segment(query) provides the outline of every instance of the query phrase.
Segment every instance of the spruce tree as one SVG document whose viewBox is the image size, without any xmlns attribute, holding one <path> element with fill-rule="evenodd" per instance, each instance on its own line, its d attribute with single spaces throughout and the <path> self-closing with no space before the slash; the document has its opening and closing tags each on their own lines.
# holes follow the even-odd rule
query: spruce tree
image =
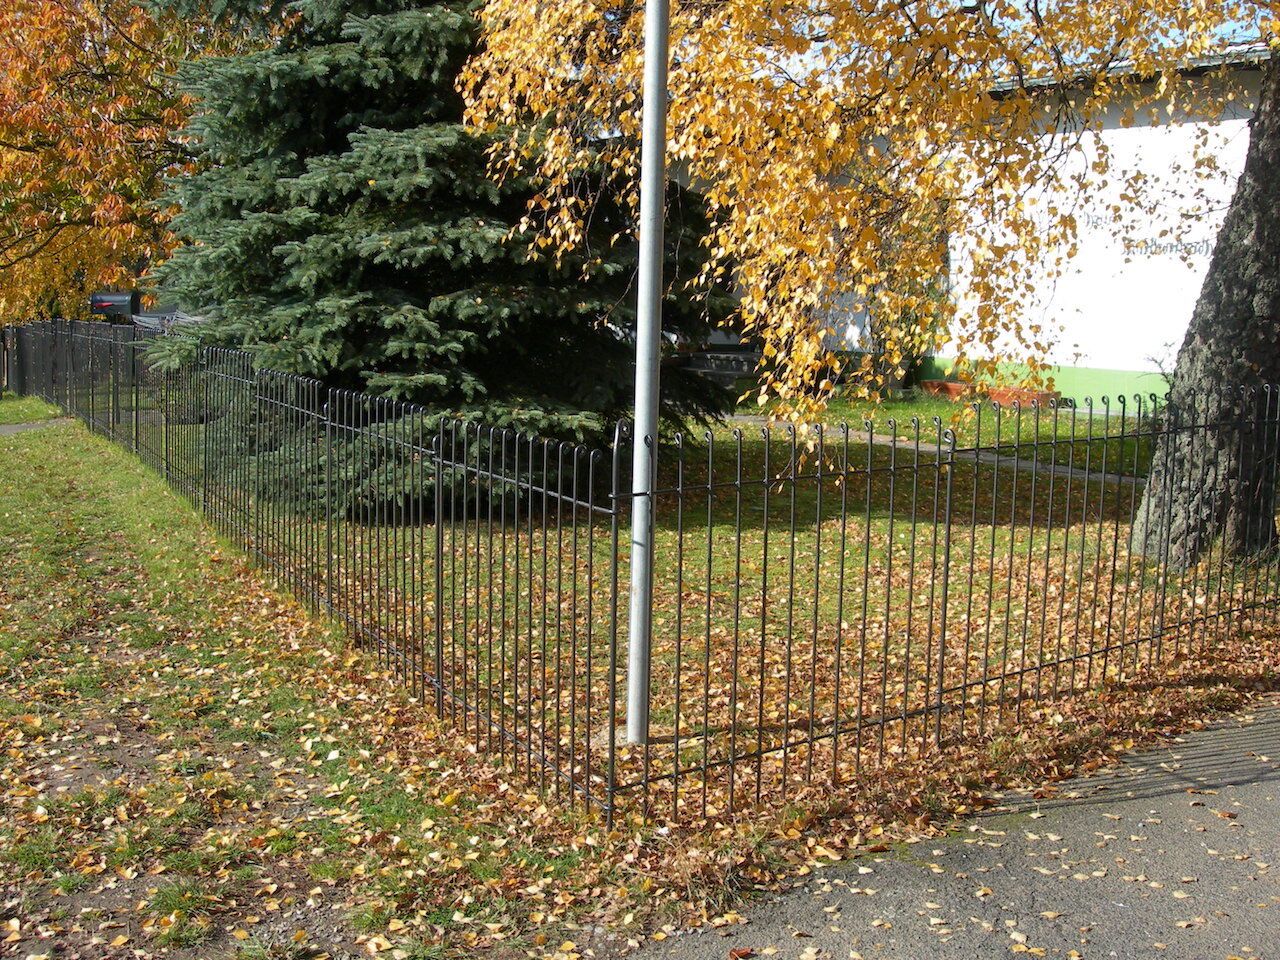
<svg viewBox="0 0 1280 960">
<path fill-rule="evenodd" d="M 188 132 L 197 153 L 198 172 L 177 182 L 171 198 L 179 211 L 172 227 L 184 243 L 155 273 L 160 291 L 190 312 L 205 315 L 204 340 L 247 348 L 261 367 L 317 377 L 332 385 L 427 403 L 494 423 L 565 435 L 596 435 L 627 408 L 632 384 L 634 247 L 608 241 L 628 226 L 625 211 L 605 194 L 593 221 L 593 240 L 575 261 L 530 260 L 527 241 L 511 236 L 537 186 L 524 180 L 497 185 L 486 176 L 488 141 L 466 129 L 455 77 L 477 42 L 476 4 L 411 0 L 300 0 L 278 39 L 265 49 L 193 63 L 184 80 L 197 112 Z M 665 328 L 696 341 L 731 307 L 727 296 L 691 297 L 683 282 L 701 267 L 700 212 L 693 197 L 673 186 Z M 673 366 L 664 372 L 664 413 L 672 419 L 700 418 L 727 410 L 729 395 L 696 375 Z"/>
</svg>

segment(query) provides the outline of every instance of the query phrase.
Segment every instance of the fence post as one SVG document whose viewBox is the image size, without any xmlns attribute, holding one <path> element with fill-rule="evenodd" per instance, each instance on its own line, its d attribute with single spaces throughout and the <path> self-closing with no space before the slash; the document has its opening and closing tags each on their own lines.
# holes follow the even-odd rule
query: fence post
<svg viewBox="0 0 1280 960">
<path fill-rule="evenodd" d="M 85 333 L 86 351 L 88 355 L 88 372 L 86 380 L 86 390 L 88 403 L 87 420 L 90 430 L 100 433 L 97 414 L 97 400 L 96 381 L 98 364 L 96 355 L 97 337 L 93 335 L 92 328 L 86 328 Z"/>
<path fill-rule="evenodd" d="M 49 380 L 49 401 L 60 407 L 65 413 L 70 413 L 69 399 L 64 397 L 61 387 L 67 376 L 67 358 L 65 354 L 66 337 L 60 321 L 52 321 L 52 326 L 49 332 L 47 347 L 51 357 Z"/>
<path fill-rule="evenodd" d="M 58 321 L 55 341 L 58 345 L 61 356 L 61 365 L 57 372 L 59 376 L 56 388 L 60 398 L 59 405 L 70 414 L 74 413 L 71 385 L 74 378 L 74 359 L 72 339 L 72 328 L 68 321 Z"/>
<path fill-rule="evenodd" d="M 1169 582 L 1173 495 L 1166 490 L 1161 541 L 1157 549 L 1159 595 L 1155 613 L 1155 662 L 1163 662 Z M 1169 397 L 1164 408 L 1163 420 L 1152 418 L 1158 445 L 1164 448 L 1163 478 L 1169 491 L 1176 489 L 1171 475 L 1176 461 L 1171 449 L 1176 442 L 1179 428 L 1180 407 Z M 1155 474 L 1154 462 L 1148 476 Z"/>
<path fill-rule="evenodd" d="M 107 343 L 108 379 L 110 401 L 108 419 L 108 434 L 113 442 L 118 442 L 119 400 L 119 384 L 117 354 L 117 347 L 118 339 L 116 325 L 112 325 L 109 329 L 110 334 Z"/>
<path fill-rule="evenodd" d="M 943 733 L 943 718 L 945 710 L 945 694 L 947 635 L 949 612 L 949 598 L 954 476 L 955 470 L 954 453 L 956 440 L 954 432 L 949 428 L 943 432 L 944 449 L 939 451 L 941 468 L 945 473 L 945 494 L 943 516 L 943 551 L 940 590 L 941 594 L 940 622 L 938 641 L 938 660 L 936 684 L 937 698 L 937 711 L 935 723 L 935 744 L 941 745 Z M 961 697 L 965 696 L 962 688 Z"/>
<path fill-rule="evenodd" d="M 209 427 L 210 421 L 210 384 L 211 378 L 208 373 L 208 359 L 207 348 L 202 346 L 197 349 L 196 368 L 201 380 L 201 407 L 197 421 L 202 428 L 199 433 L 201 450 L 200 507 L 203 514 L 208 515 L 208 492 L 211 467 Z"/>
<path fill-rule="evenodd" d="M 4 358 L 0 364 L 0 376 L 3 380 L 3 388 L 18 393 L 23 392 L 14 385 L 18 378 L 16 374 L 21 355 L 17 342 L 17 329 L 3 325 L 0 329 L 0 354 Z"/>
<path fill-rule="evenodd" d="M 76 388 L 82 375 L 81 366 L 76 351 L 76 329 L 74 321 L 69 321 L 64 329 L 63 346 L 67 358 L 66 369 L 64 376 L 64 389 L 67 399 L 67 408 L 72 415 L 79 418 L 83 417 L 79 396 Z"/>
<path fill-rule="evenodd" d="M 140 427 L 141 423 L 140 410 L 141 397 L 140 378 L 138 367 L 138 352 L 136 333 L 129 341 L 129 360 L 130 378 L 132 390 L 132 406 L 133 426 L 132 447 L 135 453 L 141 453 Z"/>
<path fill-rule="evenodd" d="M 325 587 L 330 613 L 336 609 L 336 595 L 333 576 L 334 535 L 333 470 L 333 432 L 334 390 L 327 387 L 324 411 L 325 449 L 325 530 L 326 542 Z"/>
<path fill-rule="evenodd" d="M 66 366 L 63 350 L 65 339 L 62 335 L 62 329 L 58 321 L 50 321 L 53 325 L 49 331 L 48 348 L 51 358 L 49 369 L 49 400 L 69 414 L 69 404 L 64 402 L 61 393 L 61 383 L 65 378 L 66 374 L 65 370 Z"/>
<path fill-rule="evenodd" d="M 65 331 L 63 338 L 63 345 L 67 360 L 64 381 L 66 399 L 66 408 L 72 416 L 81 416 L 76 392 L 74 387 L 78 379 L 78 366 L 75 353 L 75 326 L 69 326 Z"/>
<path fill-rule="evenodd" d="M 171 482 L 170 469 L 170 420 L 171 400 L 170 393 L 171 379 L 169 370 L 164 370 L 162 379 L 161 400 L 162 460 L 162 473 L 167 482 Z"/>
<path fill-rule="evenodd" d="M 259 482 L 262 442 L 262 425 L 264 416 L 263 403 L 263 371 L 254 369 L 251 373 L 253 381 L 253 432 L 254 438 L 248 474 L 250 493 L 251 514 L 248 525 L 248 534 L 251 539 L 252 550 L 260 563 L 268 560 L 263 548 L 261 499 L 262 495 Z"/>
<path fill-rule="evenodd" d="M 435 523 L 434 540 L 434 573 L 435 593 L 433 601 L 434 641 L 434 669 L 436 688 L 436 711 L 438 717 L 444 718 L 444 682 L 443 673 L 444 651 L 443 599 L 444 583 L 443 572 L 444 560 L 443 457 L 445 442 L 445 428 L 443 417 L 438 425 L 436 441 L 432 452 L 435 480 L 433 495 Z"/>
</svg>

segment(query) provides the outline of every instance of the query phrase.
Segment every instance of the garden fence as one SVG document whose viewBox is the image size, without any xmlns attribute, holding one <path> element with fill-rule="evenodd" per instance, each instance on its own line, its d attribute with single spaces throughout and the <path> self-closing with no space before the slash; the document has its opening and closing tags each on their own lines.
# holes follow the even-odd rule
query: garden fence
<svg viewBox="0 0 1280 960">
<path fill-rule="evenodd" d="M 330 614 L 439 714 L 543 790 L 599 810 L 678 819 L 724 817 L 740 806 L 791 800 L 803 786 L 854 783 L 866 772 L 929 755 L 958 742 L 988 740 L 1034 721 L 1032 704 L 1115 680 L 1210 645 L 1226 631 L 1273 618 L 1280 594 L 1280 558 L 1273 549 L 1235 558 L 1221 539 L 1185 563 L 1167 539 L 1135 549 L 1129 533 L 1152 470 L 1189 492 L 1211 483 L 1212 461 L 1184 451 L 1248 444 L 1266 511 L 1251 521 L 1271 531 L 1280 433 L 1280 392 L 1267 388 L 1205 396 L 1176 410 L 1144 397 L 1089 404 L 971 405 L 962 416 L 820 429 L 806 436 L 760 423 L 661 438 L 655 508 L 655 569 L 648 743 L 625 743 L 625 665 L 632 441 L 621 427 L 607 449 L 545 439 L 442 415 L 429 407 L 325 387 L 315 380 L 258 369 L 244 351 L 196 347 L 191 361 L 169 369 L 148 363 L 149 337 L 132 327 L 52 320 L 8 330 L 5 374 L 11 390 L 43 397 L 144 459 L 303 601 Z"/>
</svg>

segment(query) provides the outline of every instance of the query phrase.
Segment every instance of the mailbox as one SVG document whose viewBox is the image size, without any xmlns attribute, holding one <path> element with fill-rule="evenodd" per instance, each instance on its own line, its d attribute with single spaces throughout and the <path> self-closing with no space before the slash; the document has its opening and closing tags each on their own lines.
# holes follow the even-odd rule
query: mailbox
<svg viewBox="0 0 1280 960">
<path fill-rule="evenodd" d="M 140 310 L 140 293 L 136 290 L 124 292 L 98 291 L 90 296 L 90 314 L 97 316 L 110 316 L 131 317 Z"/>
</svg>

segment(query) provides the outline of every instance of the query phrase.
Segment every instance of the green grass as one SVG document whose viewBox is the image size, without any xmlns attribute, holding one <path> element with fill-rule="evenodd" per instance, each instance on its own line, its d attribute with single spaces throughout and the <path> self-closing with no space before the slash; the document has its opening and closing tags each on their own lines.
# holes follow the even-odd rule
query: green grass
<svg viewBox="0 0 1280 960">
<path fill-rule="evenodd" d="M 29 793 L 0 794 L 0 883 L 13 877 L 53 898 L 73 861 L 154 878 L 153 912 L 176 917 L 161 934 L 174 946 L 210 943 L 233 925 L 240 896 L 290 869 L 305 888 L 317 880 L 342 884 L 353 928 L 427 916 L 445 932 L 403 937 L 408 955 L 470 955 L 464 933 L 532 910 L 520 893 L 538 878 L 584 893 L 578 912 L 590 912 L 591 891 L 624 885 L 623 875 L 597 862 L 577 838 L 599 824 L 571 810 L 505 813 L 527 778 L 553 792 L 556 786 L 505 733 L 544 749 L 558 764 L 598 783 L 610 758 L 621 783 L 683 769 L 684 802 L 697 804 L 698 768 L 753 750 L 779 748 L 814 730 L 843 729 L 840 757 L 825 745 L 717 767 L 705 776 L 713 798 L 733 772 L 785 789 L 805 763 L 848 780 L 851 764 L 920 742 L 925 722 L 908 716 L 943 685 L 960 689 L 970 712 L 1005 715 L 1027 692 L 1054 694 L 1117 675 L 1115 660 L 1065 667 L 1064 658 L 1180 620 L 1173 647 L 1207 635 L 1215 594 L 1274 593 L 1280 569 L 1208 564 L 1174 577 L 1126 549 L 1133 487 L 1050 477 L 1007 464 L 943 463 L 931 454 L 851 441 L 846 455 L 718 435 L 715 454 L 695 449 L 687 459 L 686 494 L 658 496 L 652 720 L 655 738 L 648 752 L 606 748 L 610 705 L 623 713 L 611 612 L 627 610 L 626 534 L 614 569 L 610 520 L 538 516 L 531 527 L 454 518 L 443 532 L 445 593 L 435 597 L 432 531 L 420 525 L 322 524 L 268 498 L 246 505 L 269 523 L 252 548 L 280 562 L 281 581 L 301 594 L 318 585 L 381 642 L 359 657 L 342 646 L 332 622 L 307 619 L 249 576 L 244 557 L 210 535 L 186 502 L 127 453 L 73 425 L 0 438 L 0 734 L 18 744 L 13 770 L 39 771 L 53 733 L 100 729 L 107 720 L 156 751 L 136 782 L 49 798 L 58 818 L 33 821 Z M 441 655 L 450 687 L 504 724 L 501 734 L 467 719 L 474 754 L 438 732 L 404 743 L 421 718 L 392 689 L 401 655 L 435 670 L 430 628 L 437 601 L 446 629 Z M 494 755 L 510 769 L 483 782 L 462 780 Z M 669 779 L 654 786 L 655 803 L 675 803 Z M 452 928 L 455 912 L 479 923 Z M 176 461 L 198 471 L 189 450 Z"/>
<path fill-rule="evenodd" d="M 470 955 L 470 947 L 416 927 L 413 918 L 439 908 L 449 911 L 472 883 L 470 916 L 509 923 L 520 909 L 480 880 L 505 876 L 508 854 L 488 841 L 504 837 L 509 818 L 466 794 L 467 759 L 449 763 L 444 774 L 422 766 L 423 754 L 397 751 L 388 741 L 411 732 L 413 709 L 394 688 L 371 676 L 377 665 L 357 657 L 346 664 L 333 625 L 311 621 L 246 578 L 244 563 L 209 533 L 186 503 L 133 457 L 75 424 L 0 438 L 0 736 L 8 745 L 15 794 L 0 788 L 0 883 L 16 881 L 34 898 L 70 895 L 89 905 L 104 880 L 125 873 L 154 878 L 149 913 L 178 919 L 156 931 L 166 946 L 212 948 L 241 911 L 262 908 L 234 895 L 293 869 L 305 891 L 321 876 L 342 884 L 353 902 L 391 908 L 406 924 L 395 938 L 412 954 Z M 145 766 L 114 774 L 121 782 L 49 796 L 39 815 L 23 784 L 73 749 L 83 757 L 114 746 L 94 742 L 94 732 L 111 730 Z M 450 849 L 481 854 L 455 867 L 427 855 Z M 579 852 L 548 853 L 550 869 L 566 874 Z M 71 879 L 71 864 L 104 864 L 106 875 Z M 10 417 L 19 401 L 3 399 L 0 413 Z M 404 857 L 428 872 L 397 869 Z M 58 752 L 45 755 L 52 735 Z"/>
<path fill-rule="evenodd" d="M 68 852 L 61 843 L 57 831 L 51 828 L 46 828 L 18 839 L 10 846 L 6 858 L 21 869 L 28 870 L 50 871 L 56 869 Z"/>
<path fill-rule="evenodd" d="M 5 390 L 0 400 L 0 425 L 9 424 L 16 424 L 46 420 L 60 415 L 58 408 L 35 397 L 19 397 Z"/>
<path fill-rule="evenodd" d="M 195 881 L 181 880 L 162 883 L 151 896 L 149 905 L 152 910 L 159 913 L 207 914 L 217 905 L 217 898 L 210 894 Z"/>
</svg>

